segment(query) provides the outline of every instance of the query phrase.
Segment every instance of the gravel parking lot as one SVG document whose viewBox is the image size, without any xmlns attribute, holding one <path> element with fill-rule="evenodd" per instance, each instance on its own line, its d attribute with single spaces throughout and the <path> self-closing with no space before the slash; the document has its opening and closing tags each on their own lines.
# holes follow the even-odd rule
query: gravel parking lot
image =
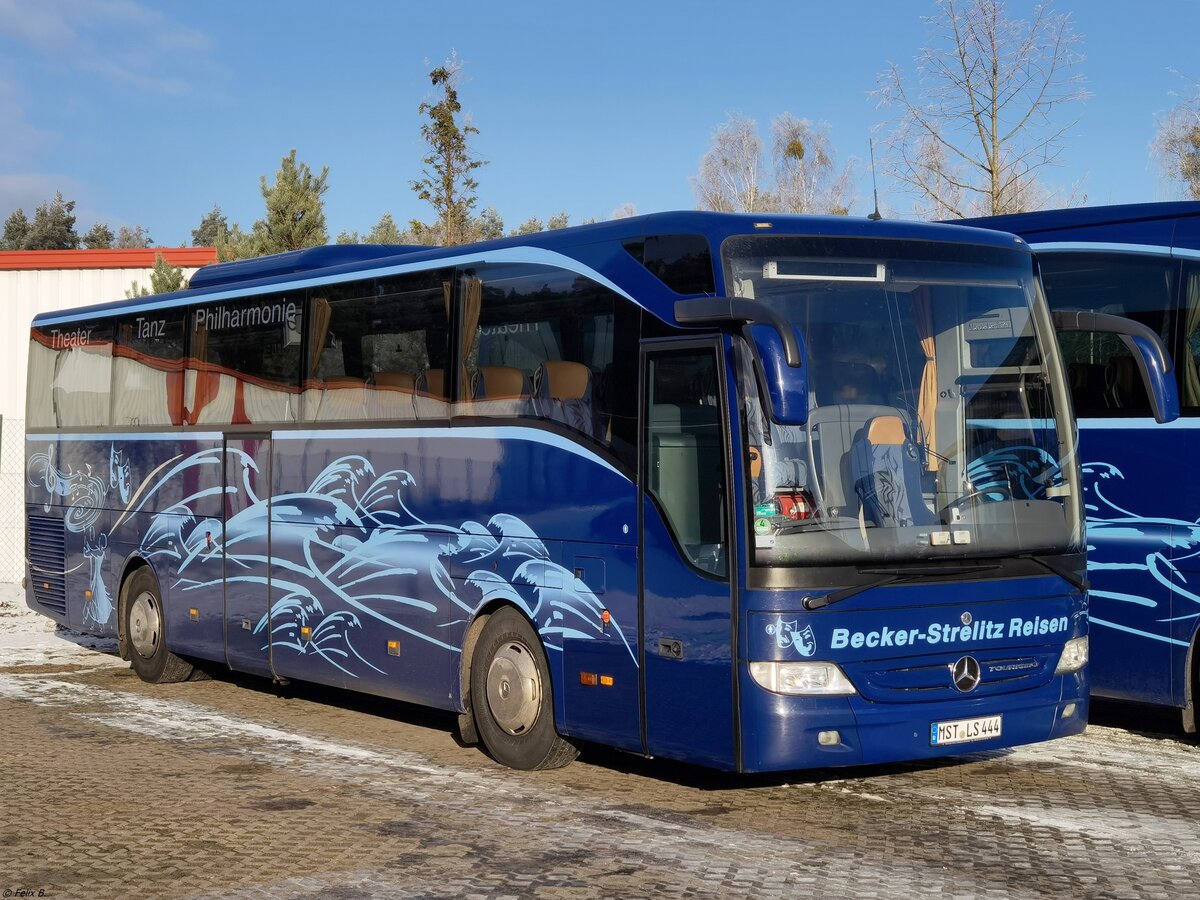
<svg viewBox="0 0 1200 900">
<path fill-rule="evenodd" d="M 264 681 L 234 677 L 159 686 L 140 683 L 108 642 L 72 636 L 24 609 L 15 588 L 0 586 L 0 716 L 5 736 L 0 755 L 0 887 L 4 897 L 267 896 L 745 896 L 1166 897 L 1200 895 L 1200 840 L 1194 796 L 1200 773 L 1200 748 L 1163 719 L 1168 733 L 1140 732 L 1126 722 L 1090 727 L 1084 736 L 1013 751 L 971 754 L 946 762 L 746 779 L 589 748 L 571 767 L 542 774 L 501 769 L 476 748 L 456 744 L 453 717 L 366 697 L 300 686 L 282 693 Z"/>
</svg>

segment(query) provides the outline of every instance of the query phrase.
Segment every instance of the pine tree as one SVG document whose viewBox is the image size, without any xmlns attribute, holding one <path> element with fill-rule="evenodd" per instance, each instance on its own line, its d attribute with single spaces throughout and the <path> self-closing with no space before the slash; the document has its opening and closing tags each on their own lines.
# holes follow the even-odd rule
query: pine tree
<svg viewBox="0 0 1200 900">
<path fill-rule="evenodd" d="M 390 213 L 384 213 L 379 221 L 364 238 L 363 242 L 369 244 L 400 244 L 405 243 L 403 236 Z"/>
<path fill-rule="evenodd" d="M 115 238 L 111 229 L 105 223 L 97 223 L 81 238 L 84 248 L 93 250 L 98 249 L 112 249 Z"/>
<path fill-rule="evenodd" d="M 437 216 L 440 233 L 438 242 L 447 245 L 460 244 L 469 239 L 471 210 L 476 201 L 475 191 L 479 184 L 470 173 L 487 163 L 472 155 L 469 145 L 470 136 L 480 133 L 467 118 L 463 118 L 456 88 L 463 68 L 453 54 L 450 60 L 429 72 L 433 87 L 442 90 L 442 98 L 438 103 L 421 102 L 418 113 L 430 119 L 420 130 L 431 151 L 424 158 L 423 178 L 410 183 L 418 197 L 432 204 Z"/>
<path fill-rule="evenodd" d="M 74 215 L 75 201 L 66 201 L 59 191 L 54 199 L 38 207 L 33 221 L 26 234 L 22 249 L 48 249 L 55 250 L 79 248 L 79 237 L 75 230 L 76 217 Z"/>
<path fill-rule="evenodd" d="M 132 299 L 177 291 L 186 287 L 181 268 L 170 264 L 161 253 L 156 255 L 156 259 L 151 274 L 151 282 L 149 290 L 135 280 L 125 292 L 126 299 Z"/>
<path fill-rule="evenodd" d="M 30 228 L 30 224 L 23 209 L 18 208 L 9 215 L 4 224 L 3 234 L 0 238 L 0 250 L 19 250 L 23 248 Z"/>
<path fill-rule="evenodd" d="M 185 285 L 182 269 L 169 263 L 162 254 L 157 254 L 151 277 L 152 293 L 157 294 L 166 293 L 181 290 Z"/>
<path fill-rule="evenodd" d="M 516 228 L 511 234 L 515 236 L 529 235 L 541 232 L 545 230 L 545 226 L 540 218 L 533 216 Z"/>
<path fill-rule="evenodd" d="M 504 222 L 497 210 L 492 207 L 486 207 L 478 217 L 474 217 L 471 222 L 471 239 L 480 241 L 498 239 L 504 237 Z"/>
<path fill-rule="evenodd" d="M 197 229 L 192 231 L 192 247 L 220 247 L 228 242 L 230 231 L 226 217 L 221 211 L 219 206 L 215 205 L 211 211 L 203 217 Z"/>
<path fill-rule="evenodd" d="M 261 190 L 266 206 L 266 218 L 255 223 L 254 231 L 259 244 L 257 251 L 263 254 L 276 253 L 323 245 L 328 241 L 322 195 L 327 191 L 328 166 L 323 167 L 320 176 L 314 177 L 307 164 L 296 161 L 296 149 L 282 159 L 274 185 L 268 185 L 265 175 L 261 179 Z"/>
</svg>

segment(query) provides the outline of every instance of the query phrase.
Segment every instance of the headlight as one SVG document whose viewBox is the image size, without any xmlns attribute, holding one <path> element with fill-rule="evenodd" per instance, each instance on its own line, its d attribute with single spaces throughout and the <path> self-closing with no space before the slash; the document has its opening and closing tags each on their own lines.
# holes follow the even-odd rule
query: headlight
<svg viewBox="0 0 1200 900">
<path fill-rule="evenodd" d="M 857 691 L 838 665 L 827 662 L 767 662 L 750 662 L 751 674 L 756 683 L 769 691 L 791 695 L 854 695 Z"/>
<path fill-rule="evenodd" d="M 1078 671 L 1087 664 L 1089 656 L 1089 645 L 1087 635 L 1069 640 L 1065 644 L 1059 662 L 1055 671 L 1056 675 L 1066 674 Z"/>
</svg>

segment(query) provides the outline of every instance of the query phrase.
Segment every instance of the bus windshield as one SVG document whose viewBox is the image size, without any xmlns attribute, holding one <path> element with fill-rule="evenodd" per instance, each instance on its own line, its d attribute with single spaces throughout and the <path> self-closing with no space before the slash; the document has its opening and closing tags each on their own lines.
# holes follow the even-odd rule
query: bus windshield
<svg viewBox="0 0 1200 900">
<path fill-rule="evenodd" d="M 808 416 L 803 426 L 771 423 L 761 401 L 749 353 L 743 354 L 742 374 L 756 563 L 770 566 L 987 557 L 1025 553 L 1060 553 L 1079 549 L 1079 489 L 1072 430 L 1053 334 L 1028 253 L 973 245 L 880 240 L 755 236 L 728 239 L 722 251 L 729 293 L 769 305 L 793 323 L 804 342 L 806 360 L 788 389 L 808 391 Z"/>
</svg>

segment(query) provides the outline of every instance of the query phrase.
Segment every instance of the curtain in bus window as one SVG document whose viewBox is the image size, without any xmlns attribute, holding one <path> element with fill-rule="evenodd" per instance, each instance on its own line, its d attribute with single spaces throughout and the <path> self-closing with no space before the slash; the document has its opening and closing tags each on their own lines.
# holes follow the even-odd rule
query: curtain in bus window
<svg viewBox="0 0 1200 900">
<path fill-rule="evenodd" d="M 208 363 L 208 330 L 202 319 L 197 316 L 192 337 L 192 353 L 185 375 L 185 419 L 188 424 L 227 424 L 233 421 L 236 381 L 233 377 L 223 374 Z"/>
<path fill-rule="evenodd" d="M 461 355 L 460 359 L 465 361 L 470 358 L 476 342 L 477 332 L 482 304 L 482 280 L 475 277 L 465 277 L 463 281 L 463 318 Z"/>
<path fill-rule="evenodd" d="M 476 395 L 476 389 L 481 385 L 472 363 L 476 357 L 476 347 L 483 292 L 483 283 L 480 278 L 470 275 L 464 275 L 459 281 L 461 297 L 461 309 L 459 371 L 462 397 L 468 404 Z M 447 311 L 449 316 L 449 283 L 447 283 Z"/>
<path fill-rule="evenodd" d="M 58 427 L 101 426 L 108 425 L 110 416 L 110 390 L 112 374 L 112 327 L 110 322 L 88 327 L 81 327 L 71 335 L 52 331 L 52 336 L 60 343 L 65 344 L 58 354 L 52 385 Z"/>
<path fill-rule="evenodd" d="M 50 336 L 40 329 L 34 329 L 30 343 L 27 391 L 26 428 L 52 428 L 58 425 L 53 400 L 52 389 L 58 354 L 50 345 Z"/>
<path fill-rule="evenodd" d="M 1194 343 L 1200 331 L 1200 273 L 1193 272 L 1188 276 L 1186 297 L 1185 346 L 1188 350 L 1186 362 L 1183 367 L 1184 406 L 1189 407 L 1200 406 L 1200 362 L 1197 358 L 1196 348 Z"/>
<path fill-rule="evenodd" d="M 326 344 L 331 318 L 331 307 L 328 299 L 317 297 L 312 302 L 310 313 L 312 320 L 310 336 L 311 344 L 311 356 L 310 365 L 312 371 L 318 371 L 319 363 Z"/>
<path fill-rule="evenodd" d="M 148 425 L 180 425 L 181 404 L 177 396 L 183 380 L 179 377 L 170 380 L 170 373 L 118 353 L 113 364 L 113 424 L 118 425 L 143 426 Z"/>
<path fill-rule="evenodd" d="M 937 366 L 931 297 L 928 288 L 921 288 L 913 292 L 912 299 L 913 318 L 918 334 L 920 345 L 925 357 L 918 397 L 918 417 L 925 445 L 931 447 L 936 446 L 936 408 L 938 396 Z M 928 459 L 929 470 L 937 469 L 938 459 L 931 454 Z"/>
<path fill-rule="evenodd" d="M 134 426 L 179 425 L 183 420 L 183 354 L 184 316 L 182 311 L 157 311 L 128 317 L 118 321 L 113 367 L 113 424 Z"/>
</svg>

